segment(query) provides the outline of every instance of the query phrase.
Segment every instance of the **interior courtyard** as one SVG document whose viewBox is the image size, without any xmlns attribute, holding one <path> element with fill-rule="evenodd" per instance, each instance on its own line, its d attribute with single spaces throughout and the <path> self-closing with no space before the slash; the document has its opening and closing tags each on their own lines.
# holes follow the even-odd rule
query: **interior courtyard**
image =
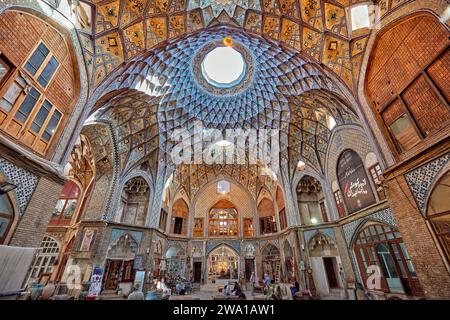
<svg viewBox="0 0 450 320">
<path fill-rule="evenodd" d="M 144 300 L 369 300 L 450 300 L 450 0 L 6 0 L 0 2 L 0 299 L 125 300 L 141 292 Z"/>
</svg>

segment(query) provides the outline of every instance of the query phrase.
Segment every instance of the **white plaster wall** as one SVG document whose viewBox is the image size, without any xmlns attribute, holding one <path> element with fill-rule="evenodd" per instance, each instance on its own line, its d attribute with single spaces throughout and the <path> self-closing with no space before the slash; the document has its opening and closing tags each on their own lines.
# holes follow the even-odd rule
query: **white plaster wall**
<svg viewBox="0 0 450 320">
<path fill-rule="evenodd" d="M 313 277 L 317 292 L 322 295 L 326 295 L 330 294 L 330 292 L 325 269 L 322 257 L 311 257 L 310 260 L 311 266 L 313 273 Z"/>
</svg>

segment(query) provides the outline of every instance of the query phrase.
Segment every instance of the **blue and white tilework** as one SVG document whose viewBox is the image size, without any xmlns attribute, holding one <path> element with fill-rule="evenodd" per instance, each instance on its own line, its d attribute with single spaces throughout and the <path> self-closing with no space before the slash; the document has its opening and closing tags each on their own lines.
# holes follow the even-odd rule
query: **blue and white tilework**
<svg viewBox="0 0 450 320">
<path fill-rule="evenodd" d="M 19 209 L 21 215 L 23 215 L 39 180 L 38 176 L 35 175 L 29 171 L 19 167 L 3 158 L 0 158 L 0 170 L 4 175 L 6 177 L 7 181 L 17 186 L 17 187 L 13 192 L 15 196 Z"/>
<path fill-rule="evenodd" d="M 449 159 L 450 153 L 447 154 L 405 174 L 405 178 L 416 200 L 419 209 L 422 214 L 425 214 L 426 208 L 426 201 L 429 193 L 432 187 L 435 182 L 435 179 L 441 169 L 445 166 Z"/>
</svg>

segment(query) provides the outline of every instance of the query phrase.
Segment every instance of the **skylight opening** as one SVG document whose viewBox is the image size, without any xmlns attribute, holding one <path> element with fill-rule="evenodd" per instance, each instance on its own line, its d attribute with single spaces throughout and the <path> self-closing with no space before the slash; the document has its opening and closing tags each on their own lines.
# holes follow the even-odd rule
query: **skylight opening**
<svg viewBox="0 0 450 320">
<path fill-rule="evenodd" d="M 226 194 L 230 193 L 230 182 L 229 182 L 225 180 L 219 180 L 217 184 L 217 193 L 222 194 Z"/>
<path fill-rule="evenodd" d="M 297 165 L 297 169 L 300 171 L 304 171 L 306 167 L 306 163 L 304 161 L 300 160 L 299 161 Z"/>
<path fill-rule="evenodd" d="M 336 122 L 334 118 L 335 117 L 330 116 L 329 114 L 327 117 L 327 124 L 328 128 L 330 131 L 334 129 L 333 128 L 336 126 Z"/>
<path fill-rule="evenodd" d="M 202 71 L 203 75 L 210 84 L 220 88 L 230 88 L 237 84 L 243 79 L 245 72 L 246 64 L 241 53 L 231 47 L 228 46 L 224 47 L 218 47 L 209 52 L 205 57 L 202 63 Z"/>
<path fill-rule="evenodd" d="M 351 9 L 351 19 L 352 31 L 359 29 L 365 28 L 369 28 L 370 26 L 369 10 L 369 6 L 367 5 L 359 5 L 361 6 L 356 6 L 352 8 Z"/>
</svg>

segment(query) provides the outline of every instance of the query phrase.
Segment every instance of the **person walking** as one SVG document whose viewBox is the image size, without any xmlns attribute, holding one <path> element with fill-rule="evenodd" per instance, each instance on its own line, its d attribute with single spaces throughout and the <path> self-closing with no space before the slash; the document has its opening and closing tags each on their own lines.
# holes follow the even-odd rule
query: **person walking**
<svg viewBox="0 0 450 320">
<path fill-rule="evenodd" d="M 144 300 L 144 295 L 139 289 L 139 285 L 134 285 L 131 293 L 129 294 L 127 299 L 130 300 Z"/>
</svg>

